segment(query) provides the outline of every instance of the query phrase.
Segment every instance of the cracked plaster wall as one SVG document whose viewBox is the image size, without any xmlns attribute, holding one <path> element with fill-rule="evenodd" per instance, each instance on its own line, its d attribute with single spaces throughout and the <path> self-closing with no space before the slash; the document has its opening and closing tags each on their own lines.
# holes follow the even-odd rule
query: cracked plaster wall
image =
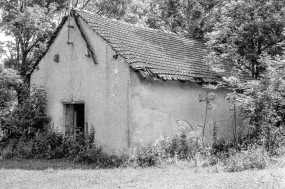
<svg viewBox="0 0 285 189">
<path fill-rule="evenodd" d="M 130 110 L 130 127 L 131 143 L 133 148 L 140 146 L 144 146 L 152 143 L 161 136 L 171 136 L 186 131 L 188 137 L 198 137 L 202 135 L 202 126 L 204 122 L 205 110 L 205 103 L 199 103 L 199 95 L 207 92 L 198 84 L 189 82 L 184 83 L 184 84 L 178 81 L 166 81 L 150 79 L 142 79 L 138 74 L 131 70 Z M 205 133 L 206 141 L 210 142 L 213 138 L 213 127 L 215 120 L 218 127 L 218 138 L 228 138 L 232 137 L 232 120 L 231 115 L 233 114 L 226 109 L 230 106 L 224 97 L 226 96 L 226 91 L 220 90 L 215 92 L 218 96 L 214 103 L 218 108 L 209 111 L 206 122 Z"/>
</svg>

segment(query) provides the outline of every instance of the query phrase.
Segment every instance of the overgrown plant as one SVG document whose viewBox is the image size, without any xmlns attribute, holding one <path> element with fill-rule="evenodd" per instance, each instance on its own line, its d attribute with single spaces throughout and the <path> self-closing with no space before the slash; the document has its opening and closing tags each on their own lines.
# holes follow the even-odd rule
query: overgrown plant
<svg viewBox="0 0 285 189">
<path fill-rule="evenodd" d="M 131 155 L 128 161 L 130 165 L 145 167 L 150 166 L 154 166 L 159 165 L 165 163 L 174 163 L 177 161 L 190 161 L 197 162 L 197 157 L 201 158 L 205 158 L 209 156 L 210 152 L 207 148 L 203 147 L 202 140 L 199 138 L 195 139 L 191 138 L 187 138 L 187 136 L 183 131 L 180 135 L 176 135 L 172 138 L 166 137 L 161 137 L 155 141 L 155 143 L 143 149 L 139 153 L 135 153 Z"/>
<path fill-rule="evenodd" d="M 250 169 L 263 169 L 269 165 L 270 163 L 270 158 L 268 153 L 262 146 L 254 145 L 254 144 L 249 146 L 247 150 L 235 151 L 233 148 L 232 151 L 228 157 L 223 160 L 224 166 L 225 171 L 230 172 L 238 172 Z"/>
<path fill-rule="evenodd" d="M 214 90 L 218 88 L 218 85 L 214 85 L 209 82 L 207 85 L 204 85 L 205 90 L 206 88 L 206 93 L 204 94 L 200 94 L 199 97 L 199 102 L 205 102 L 205 111 L 204 120 L 202 128 L 202 142 L 204 146 L 204 139 L 206 124 L 207 123 L 208 111 L 213 109 L 215 108 L 215 104 L 213 102 L 217 97 L 217 95 L 215 93 L 211 92 L 208 91 L 213 90 Z M 211 81 L 211 78 L 210 79 Z"/>
<path fill-rule="evenodd" d="M 237 82 L 234 92 L 230 93 L 227 98 L 234 103 L 234 104 L 239 110 L 241 119 L 249 125 L 249 129 L 248 138 L 255 142 L 265 146 L 266 149 L 272 154 L 274 154 L 274 150 L 279 148 L 284 145 L 285 137 L 285 88 L 285 80 L 284 76 L 285 66 L 285 56 L 276 56 L 274 57 L 267 55 L 261 57 L 260 61 L 266 69 L 259 80 L 253 80 L 245 83 Z"/>
<path fill-rule="evenodd" d="M 50 118 L 46 115 L 45 111 L 46 105 L 46 93 L 42 88 L 34 86 L 30 87 L 23 85 L 22 86 L 24 93 L 22 93 L 22 103 L 16 105 L 12 111 L 4 116 L 1 117 L 1 129 L 4 133 L 4 138 L 18 138 L 22 136 L 30 137 L 34 136 L 38 132 L 44 130 L 46 125 L 49 123 Z"/>
<path fill-rule="evenodd" d="M 235 127 L 233 132 L 235 137 L 235 141 L 246 148 L 251 143 L 263 145 L 268 152 L 272 155 L 280 146 L 284 144 L 284 95 L 284 45 L 285 35 L 284 28 L 285 24 L 284 20 L 285 2 L 271 0 L 267 1 L 228 0 L 230 1 L 222 1 L 220 5 L 214 8 L 209 23 L 212 26 L 206 36 L 208 50 L 206 61 L 213 67 L 222 67 L 225 73 L 220 75 L 232 75 L 228 80 L 226 87 L 234 91 L 228 94 L 227 99 L 233 103 L 233 110 L 235 115 L 238 112 L 244 126 L 249 126 L 249 132 L 246 138 L 241 139 L 242 128 Z M 246 76 L 252 76 L 251 79 Z"/>
<path fill-rule="evenodd" d="M 19 76 L 16 71 L 15 71 L 11 69 L 5 69 L 3 65 L 0 64 L 0 117 L 1 117 L 11 112 L 11 111 L 16 100 L 16 95 L 15 88 L 22 83 Z"/>
<path fill-rule="evenodd" d="M 102 151 L 102 147 L 98 146 L 96 143 L 94 130 L 91 130 L 88 134 L 80 133 L 76 137 L 72 136 L 66 136 L 59 132 L 51 129 L 47 129 L 38 133 L 33 137 L 27 137 L 23 135 L 19 138 L 10 138 L 4 147 L 3 143 L 0 149 L 0 156 L 5 159 L 17 158 L 28 159 L 65 159 L 66 161 L 70 161 L 78 163 L 91 164 L 99 168 L 104 168 L 117 167 L 123 164 L 124 157 L 118 157 L 114 155 L 110 155 Z"/>
</svg>

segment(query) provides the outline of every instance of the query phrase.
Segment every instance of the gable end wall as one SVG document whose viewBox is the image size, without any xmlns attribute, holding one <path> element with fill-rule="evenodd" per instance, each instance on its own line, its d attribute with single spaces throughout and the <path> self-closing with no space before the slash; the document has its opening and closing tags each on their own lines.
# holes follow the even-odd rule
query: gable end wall
<svg viewBox="0 0 285 189">
<path fill-rule="evenodd" d="M 65 112 L 64 103 L 80 102 L 84 102 L 85 106 L 85 121 L 88 125 L 89 130 L 93 127 L 95 131 L 95 139 L 107 152 L 121 154 L 127 152 L 129 143 L 128 132 L 129 113 L 128 115 L 128 92 L 130 77 L 128 64 L 120 57 L 114 60 L 113 56 L 116 54 L 112 49 L 103 39 L 90 29 L 82 19 L 78 19 L 82 29 L 90 42 L 99 63 L 95 65 L 91 58 L 85 56 L 86 49 L 86 44 L 81 35 L 79 29 L 72 18 L 71 24 L 75 28 L 70 30 L 70 40 L 74 45 L 67 45 L 67 35 L 68 31 L 67 26 L 68 22 L 65 24 L 47 53 L 39 63 L 39 69 L 34 71 L 31 77 L 31 83 L 44 86 L 47 93 L 47 112 L 52 118 L 52 126 L 62 132 L 65 132 Z M 53 60 L 55 54 L 59 54 L 59 61 L 58 63 Z"/>
</svg>

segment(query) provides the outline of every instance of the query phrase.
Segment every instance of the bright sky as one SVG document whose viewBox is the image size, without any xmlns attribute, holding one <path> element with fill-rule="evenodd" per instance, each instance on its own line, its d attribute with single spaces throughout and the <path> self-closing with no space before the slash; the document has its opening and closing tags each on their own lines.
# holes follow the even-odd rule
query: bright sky
<svg viewBox="0 0 285 189">
<path fill-rule="evenodd" d="M 0 33 L 0 41 L 5 41 L 13 39 L 11 37 L 7 37 L 2 33 Z M 2 62 L 2 58 L 4 57 L 0 57 L 0 65 Z"/>
<path fill-rule="evenodd" d="M 10 38 L 5 36 L 4 34 L 0 32 L 0 41 L 6 41 L 10 39 Z M 2 62 L 2 57 L 0 57 L 0 65 Z M 2 20 L 1 16 L 0 17 L 0 22 L 1 24 Z M 0 15 L 1 15 L 2 12 L 0 9 Z"/>
<path fill-rule="evenodd" d="M 0 32 L 0 41 L 5 41 L 13 39 L 10 37 L 6 37 L 4 34 Z"/>
<path fill-rule="evenodd" d="M 1 42 L 4 38 L 5 40 L 5 38 L 4 34 L 0 33 L 0 40 Z"/>
</svg>

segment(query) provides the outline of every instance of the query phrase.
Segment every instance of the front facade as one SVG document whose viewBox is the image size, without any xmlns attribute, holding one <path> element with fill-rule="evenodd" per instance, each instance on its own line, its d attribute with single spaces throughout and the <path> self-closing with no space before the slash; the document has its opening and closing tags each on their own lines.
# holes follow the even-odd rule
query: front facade
<svg viewBox="0 0 285 189">
<path fill-rule="evenodd" d="M 202 133 L 202 127 L 204 123 L 206 106 L 204 102 L 199 102 L 199 95 L 207 93 L 196 81 L 206 78 L 199 71 L 209 76 L 210 72 L 203 71 L 204 67 L 198 64 L 198 69 L 191 72 L 197 60 L 201 61 L 202 55 L 192 58 L 193 62 L 188 64 L 182 62 L 180 66 L 174 68 L 179 60 L 171 54 L 176 52 L 178 57 L 180 49 L 166 49 L 156 44 L 149 46 L 153 40 L 142 44 L 131 36 L 123 36 L 122 31 L 132 32 L 136 35 L 140 27 L 122 23 L 78 10 L 73 12 L 73 17 L 63 23 L 56 37 L 45 54 L 41 59 L 31 76 L 31 83 L 39 86 L 43 86 L 47 93 L 47 112 L 52 118 L 52 126 L 62 132 L 68 134 L 76 134 L 77 130 L 87 132 L 94 128 L 96 141 L 109 153 L 121 154 L 128 153 L 132 149 L 152 143 L 161 136 L 171 136 L 180 132 L 182 127 L 187 129 L 188 137 L 200 137 Z M 208 141 L 213 140 L 213 125 L 218 125 L 218 136 L 222 138 L 232 138 L 232 113 L 226 109 L 230 107 L 225 98 L 227 90 L 216 90 L 217 97 L 214 102 L 218 108 L 209 111 L 206 121 L 205 136 Z M 139 40 L 146 39 L 149 32 L 157 34 L 156 38 L 163 41 L 160 35 L 173 37 L 174 34 L 167 34 L 157 31 L 143 28 Z M 160 50 L 157 52 L 139 52 L 138 48 L 142 49 L 143 44 L 147 50 L 151 47 Z M 190 54 L 200 50 L 195 42 L 194 49 Z M 153 57 L 162 52 L 166 54 L 159 57 Z M 157 62 L 164 57 L 162 66 Z M 98 20 L 92 24 L 89 19 Z M 128 41 L 121 41 L 124 37 L 128 38 Z M 110 25 L 117 33 L 113 34 Z M 165 63 L 167 70 L 162 72 Z M 166 60 L 167 56 L 171 58 Z M 185 59 L 190 57 L 181 57 Z M 177 61 L 172 64 L 173 60 Z M 149 62 L 153 59 L 153 63 Z"/>
</svg>

